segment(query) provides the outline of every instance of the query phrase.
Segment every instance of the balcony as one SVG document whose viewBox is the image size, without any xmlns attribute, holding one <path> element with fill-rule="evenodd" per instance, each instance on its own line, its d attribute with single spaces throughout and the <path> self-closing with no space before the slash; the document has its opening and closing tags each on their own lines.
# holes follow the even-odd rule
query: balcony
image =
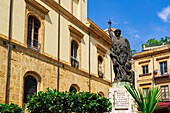
<svg viewBox="0 0 170 113">
<path fill-rule="evenodd" d="M 103 79 L 104 74 L 100 71 L 98 71 L 98 75 L 100 79 L 101 77 Z"/>
<path fill-rule="evenodd" d="M 36 42 L 32 43 L 34 42 L 27 42 L 27 48 L 37 52 L 40 53 L 41 45 L 40 43 Z"/>
<path fill-rule="evenodd" d="M 75 59 L 72 57 L 71 58 L 71 66 L 77 68 L 78 70 L 79 66 L 79 62 Z"/>
</svg>

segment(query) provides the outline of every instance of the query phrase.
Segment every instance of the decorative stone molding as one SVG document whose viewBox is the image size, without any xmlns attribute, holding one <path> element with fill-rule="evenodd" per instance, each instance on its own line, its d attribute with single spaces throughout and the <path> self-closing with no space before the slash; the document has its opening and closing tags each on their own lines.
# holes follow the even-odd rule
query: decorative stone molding
<svg viewBox="0 0 170 113">
<path fill-rule="evenodd" d="M 44 38 L 45 28 L 45 24 L 44 19 L 45 21 L 45 14 L 46 16 L 49 12 L 49 10 L 47 9 L 39 3 L 37 1 L 33 0 L 25 0 L 26 5 L 25 18 L 25 26 L 24 41 L 24 45 L 27 46 L 27 32 L 28 22 L 28 18 L 30 15 L 36 17 L 40 22 L 39 35 L 39 39 L 38 39 L 40 44 L 41 44 L 40 52 L 42 52 L 40 53 L 44 52 Z"/>
<path fill-rule="evenodd" d="M 26 3 L 27 3 L 27 7 L 29 10 L 34 10 L 35 9 L 39 11 L 45 15 L 48 14 L 49 10 L 45 8 L 46 8 L 34 0 L 25 0 Z M 29 6 L 32 6 L 32 7 Z M 28 5 L 29 4 L 29 5 Z M 33 7 L 33 8 L 32 8 Z M 45 17 L 44 17 L 45 18 Z"/>
<path fill-rule="evenodd" d="M 104 57 L 107 51 L 108 50 L 106 50 L 98 44 L 96 44 L 97 52 L 98 53 Z"/>
<path fill-rule="evenodd" d="M 78 54 L 78 60 L 77 60 L 79 63 L 79 70 L 81 67 L 81 39 L 83 39 L 84 35 L 83 33 L 82 33 L 78 30 L 72 26 L 70 25 L 68 25 L 68 28 L 70 32 L 70 65 L 71 63 L 71 45 L 72 41 L 75 41 L 78 45 L 77 56 Z"/>
<path fill-rule="evenodd" d="M 75 28 L 73 26 L 69 25 L 68 27 L 70 32 L 70 35 L 77 38 L 78 41 L 81 42 L 81 40 L 84 36 L 84 34 L 83 34 Z"/>
<path fill-rule="evenodd" d="M 139 64 L 141 64 L 150 62 L 150 60 L 147 60 L 139 62 Z"/>
<path fill-rule="evenodd" d="M 94 38 L 98 41 L 99 41 L 98 38 L 99 40 L 98 36 L 100 36 L 100 40 L 101 39 L 103 44 L 108 48 L 110 49 L 111 47 L 111 39 L 105 32 L 95 25 L 94 24 L 91 20 L 87 18 L 87 21 L 90 22 L 88 26 L 86 23 L 86 25 L 72 14 L 56 2 L 57 1 L 51 0 L 40 0 L 44 3 L 50 7 L 55 11 L 58 12 L 59 10 L 61 11 L 61 15 L 65 18 L 72 23 L 73 23 L 79 28 L 88 34 L 90 30 L 91 34 L 92 37 L 93 35 L 93 39 Z"/>
<path fill-rule="evenodd" d="M 156 58 L 156 61 L 166 59 L 168 59 L 170 56 L 163 56 L 165 57 Z"/>
<path fill-rule="evenodd" d="M 152 73 L 148 73 L 146 74 L 140 74 L 139 77 L 148 76 L 152 75 L 150 74 Z"/>
</svg>

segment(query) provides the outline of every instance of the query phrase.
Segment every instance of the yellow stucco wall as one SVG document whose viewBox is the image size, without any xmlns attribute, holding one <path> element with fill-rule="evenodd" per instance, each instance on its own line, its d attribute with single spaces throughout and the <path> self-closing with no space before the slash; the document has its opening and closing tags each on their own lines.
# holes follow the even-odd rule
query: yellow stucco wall
<svg viewBox="0 0 170 113">
<path fill-rule="evenodd" d="M 50 13 L 49 11 L 48 15 L 45 16 L 45 32 L 44 47 L 44 52 L 55 57 L 58 57 L 58 49 L 57 51 L 58 45 L 58 13 L 54 12 L 56 11 L 50 10 Z"/>
<path fill-rule="evenodd" d="M 24 35 L 25 23 L 25 17 L 24 19 L 25 15 L 25 4 L 24 0 L 20 0 L 16 1 L 13 1 L 13 8 L 12 23 L 12 38 L 22 43 L 24 43 L 24 37 L 23 39 Z"/>
<path fill-rule="evenodd" d="M 137 84 L 138 88 L 150 88 L 154 87 L 154 83 L 156 87 L 157 85 L 158 87 L 167 85 L 170 86 L 170 81 L 169 77 L 165 75 L 163 76 L 161 76 L 160 71 L 160 62 L 162 62 L 166 61 L 167 63 L 167 71 L 168 71 L 167 75 L 170 75 L 170 54 L 169 50 L 170 46 L 163 46 L 165 47 L 161 47 L 138 53 L 136 53 L 134 57 L 135 63 L 135 65 L 134 65 L 137 77 Z M 145 66 L 143 65 L 148 65 L 149 72 L 147 72 L 151 74 L 142 74 L 142 66 Z M 154 74 L 154 70 L 157 70 L 157 73 Z M 170 93 L 170 90 L 169 91 Z"/>
<path fill-rule="evenodd" d="M 81 66 L 80 68 L 87 71 L 89 70 L 89 38 L 88 33 L 86 33 L 79 28 L 67 19 L 61 15 L 60 18 L 61 23 L 60 24 L 60 53 L 61 51 L 60 56 L 61 60 L 65 61 L 65 62 L 69 63 L 70 57 L 70 32 L 68 28 L 68 25 L 72 25 L 74 27 L 79 31 L 84 34 L 84 36 L 81 41 L 81 59 L 80 64 L 81 62 Z M 43 46 L 44 50 L 40 52 L 42 52 L 46 53 L 52 56 L 57 58 L 58 54 L 58 13 L 50 8 L 40 0 L 36 0 L 50 11 L 49 12 L 46 16 L 45 14 L 44 25 L 44 36 L 39 36 L 44 39 L 44 47 L 41 43 L 41 46 Z M 27 29 L 27 28 L 25 20 L 26 16 L 25 10 L 26 5 L 25 1 L 14 1 L 13 6 L 14 6 L 12 24 L 12 39 L 13 39 L 20 42 L 21 43 L 26 44 L 26 42 L 24 42 L 24 34 L 27 34 L 27 31 L 24 30 Z M 91 47 L 91 72 L 95 74 L 97 74 L 97 55 L 96 44 L 99 44 L 96 40 L 91 37 L 92 42 Z M 109 53 L 106 53 L 105 60 L 105 74 L 107 79 L 110 79 L 110 60 Z M 82 4 L 82 10 L 85 11 L 84 15 L 83 17 L 87 19 L 86 17 L 86 7 L 87 1 L 83 1 Z M 65 0 L 60 3 L 63 4 L 68 5 L 68 1 Z M 4 31 L 2 34 L 7 36 L 7 30 L 5 34 Z M 109 50 L 109 49 L 103 46 L 108 52 Z M 2 26 L 4 26 L 8 28 L 7 24 Z M 6 21 L 4 21 L 4 23 L 9 23 Z M 6 14 L 6 19 L 8 19 L 7 16 Z M 22 6 L 18 8 L 17 9 L 18 6 Z M 99 43 L 101 46 L 103 45 Z M 65 7 L 67 6 L 62 6 Z M 1 30 L 2 31 L 5 29 Z"/>
<path fill-rule="evenodd" d="M 36 78 L 38 82 L 38 91 L 44 91 L 48 86 L 51 89 L 57 89 L 57 80 L 58 44 L 58 14 L 57 10 L 52 9 L 49 5 L 43 2 L 43 0 L 36 0 L 36 4 L 31 7 L 41 7 L 43 11 L 38 11 L 41 9 L 32 8 L 32 11 L 25 6 L 29 5 L 23 0 L 15 0 L 13 4 L 12 29 L 12 38 L 11 43 L 12 53 L 11 51 L 10 78 L 9 82 L 10 84 L 9 88 L 9 92 L 8 98 L 10 103 L 12 102 L 21 106 L 23 105 L 24 77 L 30 74 Z M 60 91 L 68 91 L 71 85 L 74 84 L 78 85 L 80 87 L 80 91 L 89 91 L 89 36 L 88 32 L 91 31 L 89 27 L 83 24 L 87 22 L 87 0 L 82 1 L 82 14 L 78 16 L 83 18 L 78 24 L 75 17 L 70 18 L 70 13 L 66 12 L 61 12 L 60 19 L 60 70 Z M 91 54 L 90 59 L 91 57 L 91 76 L 92 74 L 91 83 L 91 92 L 97 93 L 102 92 L 106 97 L 108 89 L 111 85 L 111 71 L 114 71 L 110 67 L 110 58 L 109 54 L 110 49 L 101 42 L 97 38 L 99 37 L 94 37 L 94 32 L 92 32 L 90 45 L 91 44 L 90 52 Z M 7 63 L 7 45 L 3 44 L 3 40 L 7 43 L 8 32 L 9 4 L 9 0 L 0 0 L 0 39 L 0 84 L 2 84 L 0 87 L 0 103 L 4 103 L 5 99 L 5 87 Z M 27 20 L 28 14 L 32 14 L 38 18 L 41 24 L 39 35 L 41 45 L 41 49 L 39 53 L 34 51 L 27 48 L 26 37 L 27 39 Z M 69 26 L 72 26 L 78 33 L 83 35 L 79 43 L 80 51 L 80 60 L 79 58 L 80 65 L 79 69 L 72 67 L 70 63 L 71 41 Z M 98 67 L 97 62 L 98 56 L 96 45 L 97 44 L 106 50 L 106 52 L 103 58 L 104 60 L 104 79 L 98 78 Z M 68 11 L 70 6 L 67 0 L 61 0 L 61 5 Z M 41 12 L 48 10 L 47 15 Z M 16 48 L 12 48 L 12 44 L 16 46 Z M 113 78 L 114 80 L 114 72 L 112 72 Z M 69 14 L 65 15 L 64 13 Z"/>
<path fill-rule="evenodd" d="M 94 38 L 91 38 L 91 72 L 97 75 L 98 74 L 97 69 L 97 65 L 98 67 L 97 62 L 97 56 L 98 58 L 97 54 L 96 41 Z"/>
<path fill-rule="evenodd" d="M 10 1 L 8 0 L 1 0 L 0 3 L 1 4 L 0 9 L 0 16 L 1 14 L 0 19 L 0 33 L 1 33 L 7 36 L 8 35 L 9 23 L 9 7 Z"/>
</svg>

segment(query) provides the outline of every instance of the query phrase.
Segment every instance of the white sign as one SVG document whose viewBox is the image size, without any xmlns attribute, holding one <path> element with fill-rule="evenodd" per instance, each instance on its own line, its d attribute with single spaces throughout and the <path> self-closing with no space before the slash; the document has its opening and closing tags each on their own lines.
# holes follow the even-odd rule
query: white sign
<svg viewBox="0 0 170 113">
<path fill-rule="evenodd" d="M 128 109 L 129 105 L 128 107 L 128 97 L 127 92 L 123 91 L 115 91 L 115 109 Z"/>
</svg>

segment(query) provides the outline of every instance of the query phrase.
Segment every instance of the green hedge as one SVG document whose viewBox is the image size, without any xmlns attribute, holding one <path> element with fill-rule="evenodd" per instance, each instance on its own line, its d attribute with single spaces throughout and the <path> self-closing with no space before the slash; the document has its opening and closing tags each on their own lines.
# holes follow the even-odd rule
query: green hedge
<svg viewBox="0 0 170 113">
<path fill-rule="evenodd" d="M 46 92 L 39 91 L 38 94 L 34 94 L 31 99 L 30 97 L 27 99 L 31 100 L 29 101 L 27 107 L 29 112 L 32 113 L 38 113 L 44 112 L 49 113 L 68 112 L 107 112 L 111 111 L 112 107 L 112 105 L 110 101 L 107 98 L 103 97 L 102 97 L 97 94 L 86 92 L 77 92 L 79 93 L 73 92 L 58 92 L 55 90 L 49 90 L 49 88 L 48 87 Z"/>
<path fill-rule="evenodd" d="M 24 113 L 22 109 L 22 108 L 15 104 L 11 103 L 10 105 L 6 104 L 1 104 L 0 102 L 0 113 Z"/>
</svg>

